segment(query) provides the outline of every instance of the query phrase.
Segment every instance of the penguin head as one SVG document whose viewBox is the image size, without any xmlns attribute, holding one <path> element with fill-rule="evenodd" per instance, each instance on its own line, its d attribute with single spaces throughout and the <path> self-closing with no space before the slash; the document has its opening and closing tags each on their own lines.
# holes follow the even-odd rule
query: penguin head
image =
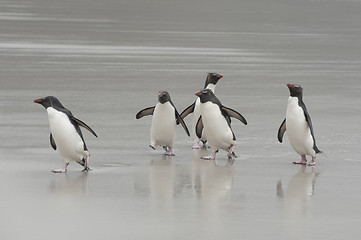
<svg viewBox="0 0 361 240">
<path fill-rule="evenodd" d="M 215 97 L 215 96 L 212 90 L 208 89 L 204 89 L 200 91 L 195 93 L 195 95 L 199 97 L 202 104 L 203 103 L 204 103 L 208 101 L 212 101 Z"/>
<path fill-rule="evenodd" d="M 300 97 L 302 98 L 303 93 L 303 89 L 300 85 L 294 84 L 292 84 L 288 83 L 287 86 L 289 88 L 290 92 L 290 96 L 293 97 Z"/>
<path fill-rule="evenodd" d="M 170 97 L 169 93 L 166 91 L 160 91 L 158 94 L 158 101 L 163 104 L 171 100 Z"/>
<path fill-rule="evenodd" d="M 216 73 L 208 73 L 205 83 L 204 89 L 205 88 L 209 85 L 207 84 L 211 84 L 216 85 L 219 79 L 220 79 L 224 76 L 223 75 Z"/>
<path fill-rule="evenodd" d="M 57 98 L 53 96 L 47 96 L 47 97 L 35 99 L 34 102 L 42 105 L 46 108 L 50 107 L 57 108 L 64 108 L 63 106 Z"/>
</svg>

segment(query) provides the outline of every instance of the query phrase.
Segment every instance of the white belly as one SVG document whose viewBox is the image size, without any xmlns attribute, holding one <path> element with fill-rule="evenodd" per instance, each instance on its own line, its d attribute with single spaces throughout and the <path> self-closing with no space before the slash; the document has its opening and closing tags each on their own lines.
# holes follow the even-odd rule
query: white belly
<svg viewBox="0 0 361 240">
<path fill-rule="evenodd" d="M 158 102 L 154 110 L 152 120 L 150 135 L 151 144 L 155 146 L 173 146 L 176 130 L 176 126 L 175 111 L 173 106 L 168 102 L 162 104 Z"/>
<path fill-rule="evenodd" d="M 88 151 L 84 151 L 84 144 L 82 140 L 71 123 L 67 115 L 54 109 L 51 107 L 47 108 L 49 121 L 50 129 L 58 150 L 64 161 L 64 162 L 75 161 L 80 161 L 85 156 L 89 155 Z"/>
<path fill-rule="evenodd" d="M 195 104 L 194 113 L 193 111 L 193 116 L 192 127 L 193 131 L 192 131 L 195 137 L 196 139 L 197 137 L 197 136 L 195 132 L 196 126 L 196 125 L 201 114 L 200 104 L 200 100 L 198 97 Z M 206 134 L 203 128 L 202 136 L 199 140 L 206 141 Z"/>
<path fill-rule="evenodd" d="M 201 110 L 204 129 L 207 133 L 207 140 L 210 147 L 215 151 L 219 149 L 229 150 L 231 146 L 236 144 L 236 141 L 233 140 L 233 134 L 230 128 L 227 123 L 226 119 L 222 115 L 218 105 L 214 104 L 210 102 L 205 103 L 201 104 Z"/>
<path fill-rule="evenodd" d="M 198 97 L 195 104 L 195 106 L 193 114 L 193 119 L 192 123 L 193 133 L 195 137 L 196 138 L 197 138 L 196 131 L 195 133 L 196 125 L 201 114 L 200 104 L 200 100 Z M 205 141 L 207 140 L 207 135 L 205 129 L 203 129 L 201 138 L 200 139 L 200 140 Z M 206 87 L 206 89 L 211 89 L 214 93 L 215 89 L 215 85 L 213 84 L 208 84 Z"/>
<path fill-rule="evenodd" d="M 307 155 L 315 156 L 315 152 L 313 149 L 313 140 L 310 129 L 307 122 L 302 108 L 298 104 L 298 99 L 295 97 L 290 97 L 288 103 L 286 117 L 286 130 L 289 141 L 291 145 L 298 154 L 302 155 L 306 154 Z"/>
</svg>

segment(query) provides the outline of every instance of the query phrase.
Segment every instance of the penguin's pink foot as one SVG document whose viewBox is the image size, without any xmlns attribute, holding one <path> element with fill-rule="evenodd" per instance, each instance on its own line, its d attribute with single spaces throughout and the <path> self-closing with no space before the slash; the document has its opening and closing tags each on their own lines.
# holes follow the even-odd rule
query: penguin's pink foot
<svg viewBox="0 0 361 240">
<path fill-rule="evenodd" d="M 174 151 L 173 153 L 172 147 L 167 147 L 166 150 L 167 148 L 165 155 L 170 156 L 175 156 Z"/>
<path fill-rule="evenodd" d="M 67 172 L 67 169 L 55 169 L 57 170 L 53 170 L 50 172 L 57 173 L 63 173 Z"/>
<path fill-rule="evenodd" d="M 308 163 L 302 160 L 299 161 L 294 161 L 293 164 L 298 164 L 305 165 Z"/>
<path fill-rule="evenodd" d="M 84 170 L 83 168 L 82 172 L 87 172 L 91 170 L 91 168 L 87 166 L 88 167 L 84 167 Z"/>
<path fill-rule="evenodd" d="M 208 160 L 214 160 L 215 158 L 216 152 L 213 152 L 211 155 L 207 156 L 201 157 L 201 159 Z"/>
<path fill-rule="evenodd" d="M 310 163 L 308 163 L 308 166 L 315 166 L 316 164 L 315 157 L 312 157 L 312 159 Z"/>
<path fill-rule="evenodd" d="M 84 167 L 85 168 L 81 171 L 83 172 L 91 170 L 89 167 L 89 156 L 86 156 L 84 159 L 84 164 L 85 162 Z"/>
<path fill-rule="evenodd" d="M 302 155 L 301 158 L 301 160 L 293 162 L 294 164 L 298 164 L 305 165 L 307 164 L 307 160 L 305 155 Z"/>
<path fill-rule="evenodd" d="M 199 145 L 199 141 L 196 141 L 192 147 L 192 149 L 201 149 L 201 146 Z"/>
<path fill-rule="evenodd" d="M 52 170 L 51 172 L 56 173 L 63 173 L 67 172 L 67 167 L 69 163 L 64 163 L 63 168 L 61 169 Z"/>
<path fill-rule="evenodd" d="M 231 146 L 229 150 L 227 155 L 228 159 L 232 159 L 232 156 L 235 156 L 235 153 L 233 151 L 235 147 L 234 145 L 232 146 Z"/>
</svg>

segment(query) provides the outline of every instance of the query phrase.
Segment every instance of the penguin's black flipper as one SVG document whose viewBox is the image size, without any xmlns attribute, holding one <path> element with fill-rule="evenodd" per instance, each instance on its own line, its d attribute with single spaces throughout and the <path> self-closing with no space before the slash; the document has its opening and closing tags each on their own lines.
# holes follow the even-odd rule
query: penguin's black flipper
<svg viewBox="0 0 361 240">
<path fill-rule="evenodd" d="M 303 103 L 301 106 L 303 109 L 305 118 L 307 122 L 310 129 L 311 134 L 314 142 L 313 148 L 316 153 L 324 153 L 321 150 L 320 151 L 316 145 L 316 141 L 314 136 L 314 132 L 312 123 L 311 118 L 307 110 L 307 109 Z"/>
<path fill-rule="evenodd" d="M 241 114 L 234 110 L 230 108 L 223 106 L 221 107 L 223 112 L 224 111 L 229 117 L 231 117 L 235 118 L 239 120 L 246 125 L 247 125 L 247 121 L 246 120 Z"/>
<path fill-rule="evenodd" d="M 180 115 L 181 118 L 183 119 L 191 113 L 195 112 L 194 111 L 195 106 L 195 102 L 192 104 L 183 111 Z"/>
<path fill-rule="evenodd" d="M 302 100 L 300 103 L 299 101 L 299 105 L 303 110 L 306 121 L 307 122 L 310 129 L 311 134 L 314 139 L 314 134 L 313 127 L 312 123 L 311 118 L 304 103 L 303 102 Z"/>
<path fill-rule="evenodd" d="M 50 133 L 50 143 L 53 149 L 56 150 L 57 148 L 56 144 L 53 138 L 52 133 Z"/>
<path fill-rule="evenodd" d="M 187 135 L 190 136 L 190 134 L 188 129 L 185 123 L 182 118 L 179 114 L 177 110 L 175 108 L 175 115 L 177 122 L 178 125 L 180 123 L 186 132 Z"/>
<path fill-rule="evenodd" d="M 286 120 L 285 118 L 279 128 L 277 137 L 278 137 L 279 142 L 282 143 L 284 134 L 286 130 Z"/>
<path fill-rule="evenodd" d="M 153 115 L 153 114 L 155 107 L 154 105 L 153 107 L 149 107 L 144 109 L 140 111 L 136 114 L 136 119 L 138 119 L 145 116 L 152 115 Z"/>
<path fill-rule="evenodd" d="M 78 119 L 73 116 L 68 117 L 78 125 L 83 127 L 89 131 L 96 137 L 98 137 L 96 133 L 86 124 L 82 121 Z"/>
<path fill-rule="evenodd" d="M 197 137 L 200 138 L 202 137 L 202 132 L 204 127 L 203 125 L 202 116 L 200 116 L 198 120 L 196 125 L 196 129 L 195 129 Z"/>
</svg>

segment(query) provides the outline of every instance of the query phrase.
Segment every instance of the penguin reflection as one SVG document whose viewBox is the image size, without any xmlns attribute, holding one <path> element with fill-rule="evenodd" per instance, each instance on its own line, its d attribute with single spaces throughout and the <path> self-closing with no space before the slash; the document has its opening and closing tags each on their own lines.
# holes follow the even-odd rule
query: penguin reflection
<svg viewBox="0 0 361 240">
<path fill-rule="evenodd" d="M 284 216 L 284 225 L 287 230 L 287 234 L 294 237 L 298 237 L 302 240 L 302 233 L 307 226 L 304 225 L 307 224 L 307 212 L 310 205 L 310 200 L 314 192 L 316 178 L 319 174 L 315 172 L 315 167 L 310 168 L 306 173 L 306 166 L 302 166 L 300 169 L 291 179 L 286 190 L 284 191 L 282 186 L 282 182 L 280 180 L 277 184 L 277 193 L 278 197 L 284 200 L 283 204 Z"/>
<path fill-rule="evenodd" d="M 174 188 L 175 168 L 172 157 L 164 155 L 159 159 L 155 159 L 151 161 L 151 165 L 149 175 L 149 182 L 150 186 L 151 198 L 154 204 L 159 206 L 156 207 L 163 208 L 167 208 L 171 207 L 173 200 L 174 192 Z"/>
<path fill-rule="evenodd" d="M 88 187 L 88 172 L 83 172 L 85 173 L 74 174 L 70 174 L 66 173 L 61 175 L 59 175 L 59 177 L 54 178 L 49 187 L 50 191 L 56 194 L 66 195 L 75 196 L 73 195 L 83 196 L 87 193 Z"/>
<path fill-rule="evenodd" d="M 215 160 L 211 160 L 207 161 L 200 159 L 199 154 L 202 154 L 198 151 L 194 151 L 193 168 L 193 187 L 197 197 L 200 199 L 202 206 L 208 208 L 216 210 L 220 201 L 229 193 L 232 187 L 233 179 L 233 171 L 232 166 L 233 162 L 231 158 L 226 165 L 218 166 Z"/>
</svg>

